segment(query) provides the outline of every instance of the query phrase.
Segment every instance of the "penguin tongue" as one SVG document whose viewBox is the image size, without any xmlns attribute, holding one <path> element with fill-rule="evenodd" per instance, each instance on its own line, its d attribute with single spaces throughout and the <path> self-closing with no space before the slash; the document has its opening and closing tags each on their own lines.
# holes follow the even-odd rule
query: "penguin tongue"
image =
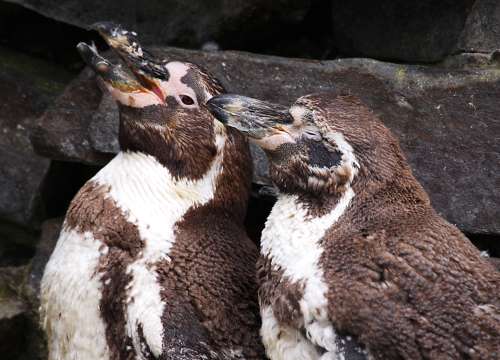
<svg viewBox="0 0 500 360">
<path fill-rule="evenodd" d="M 165 97 L 162 91 L 158 85 L 148 77 L 143 75 L 140 73 L 136 71 L 132 70 L 138 81 L 146 88 L 150 90 L 156 94 L 156 95 L 162 99 L 165 98 Z"/>
</svg>

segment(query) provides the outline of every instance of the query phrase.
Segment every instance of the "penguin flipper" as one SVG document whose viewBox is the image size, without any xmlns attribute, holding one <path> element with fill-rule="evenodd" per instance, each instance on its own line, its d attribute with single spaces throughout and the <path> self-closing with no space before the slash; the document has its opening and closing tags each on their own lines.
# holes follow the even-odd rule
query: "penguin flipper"
<svg viewBox="0 0 500 360">
<path fill-rule="evenodd" d="M 197 316 L 197 310 L 185 299 L 172 296 L 166 303 L 164 312 L 162 318 L 162 352 L 158 357 L 154 357 L 148 350 L 148 339 L 144 337 L 144 342 L 141 341 L 141 351 L 145 358 L 153 360 L 192 360 L 196 359 L 207 360 L 227 360 L 226 356 L 217 352 L 212 345 L 212 341 L 209 333 Z"/>
<path fill-rule="evenodd" d="M 350 336 L 342 335 L 339 334 L 336 339 L 336 346 L 339 357 L 345 360 L 367 360 L 368 358 L 367 352 L 365 351 L 355 339 Z"/>
</svg>

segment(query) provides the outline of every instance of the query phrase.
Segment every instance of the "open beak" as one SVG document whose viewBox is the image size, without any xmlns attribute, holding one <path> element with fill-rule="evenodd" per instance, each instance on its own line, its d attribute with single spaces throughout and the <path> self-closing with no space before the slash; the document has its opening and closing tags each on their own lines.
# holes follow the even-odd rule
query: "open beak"
<svg viewBox="0 0 500 360">
<path fill-rule="evenodd" d="M 114 49 L 134 74 L 139 82 L 145 87 L 156 94 L 163 99 L 168 95 L 163 93 L 159 83 L 161 81 L 168 81 L 169 77 L 168 70 L 147 51 L 141 47 L 135 32 L 124 29 L 121 25 L 111 22 L 99 22 L 92 25 L 91 28 L 99 32 L 99 33 L 110 47 Z"/>
<path fill-rule="evenodd" d="M 108 60 L 99 54 L 95 46 L 81 42 L 77 45 L 77 49 L 85 62 L 89 66 L 103 79 L 107 86 L 122 92 L 126 93 L 147 92 L 147 90 L 131 75 L 124 71 L 120 65 L 113 64 Z"/>
<path fill-rule="evenodd" d="M 259 140 L 280 134 L 287 133 L 288 125 L 292 125 L 293 119 L 287 108 L 281 105 L 271 103 L 243 96 L 227 94 L 222 94 L 212 98 L 207 102 L 207 106 L 210 112 L 220 121 L 228 126 L 233 127 L 237 129 L 252 139 Z"/>
</svg>

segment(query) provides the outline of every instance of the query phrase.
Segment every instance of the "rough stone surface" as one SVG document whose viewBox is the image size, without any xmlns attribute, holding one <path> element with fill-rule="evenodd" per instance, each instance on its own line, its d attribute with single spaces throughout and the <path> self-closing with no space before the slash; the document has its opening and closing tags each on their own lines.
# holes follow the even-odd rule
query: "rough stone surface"
<svg viewBox="0 0 500 360">
<path fill-rule="evenodd" d="M 180 0 L 155 0 L 140 2 L 129 0 L 113 0 L 107 1 L 89 0 L 85 1 L 69 0 L 8 0 L 39 12 L 54 19 L 84 28 L 98 21 L 111 20 L 122 24 L 141 33 L 144 43 L 167 44 L 174 44 L 186 46 L 200 46 L 206 41 L 219 39 L 225 37 L 230 33 L 242 39 L 255 36 L 255 31 L 265 32 L 275 28 L 277 24 L 290 23 L 296 22 L 303 18 L 310 4 L 311 0 L 279 0 L 275 1 L 261 0 L 215 0 L 211 1 L 197 0 L 186 1 Z"/>
<path fill-rule="evenodd" d="M 335 44 L 344 55 L 364 56 L 373 58 L 415 62 L 436 62 L 455 52 L 460 35 L 463 30 L 466 19 L 474 0 L 447 0 L 437 1 L 433 0 L 405 1 L 384 0 L 369 2 L 361 0 L 341 0 L 333 2 L 332 15 Z"/>
<path fill-rule="evenodd" d="M 89 137 L 89 126 L 101 100 L 101 93 L 91 71 L 86 70 L 64 90 L 63 94 L 56 100 L 55 104 L 46 111 L 42 117 L 37 120 L 37 125 L 32 135 L 32 142 L 37 152 L 41 155 L 60 160 L 79 161 L 90 163 L 103 163 L 107 159 L 99 152 L 95 151 Z M 106 127 L 103 125 L 103 132 Z"/>
<path fill-rule="evenodd" d="M 2 277 L 6 276 L 0 267 L 0 352 L 3 358 L 14 359 L 14 356 L 20 353 L 22 348 L 26 345 L 26 339 L 20 335 L 25 330 L 26 324 L 26 320 L 25 315 L 26 309 L 24 304 L 8 286 L 5 279 Z"/>
<path fill-rule="evenodd" d="M 35 154 L 30 143 L 30 136 L 35 119 L 41 115 L 48 105 L 60 94 L 69 78 L 54 67 L 47 64 L 4 49 L 0 48 L 0 111 L 0 237 L 3 241 L 0 245 L 0 255 L 2 246 L 8 242 L 23 242 L 22 229 L 32 229 L 37 227 L 43 213 L 43 207 L 40 200 L 38 191 L 49 169 L 50 161 Z"/>
<path fill-rule="evenodd" d="M 38 309 L 34 309 L 29 306 L 30 301 L 23 292 L 23 289 L 27 279 L 27 266 L 20 266 L 16 267 L 0 267 L 0 353 L 2 359 L 11 360 L 25 360 L 46 359 L 45 347 L 43 337 L 38 326 L 38 317 L 37 313 Z"/>
<path fill-rule="evenodd" d="M 448 56 L 462 52 L 469 53 L 490 53 L 500 48 L 500 2 L 496 0 L 442 0 L 402 1 L 386 0 L 371 2 L 360 0 L 347 1 L 339 0 L 332 2 L 334 45 L 343 56 L 361 56 L 407 62 L 436 62 L 444 59 Z"/>
<path fill-rule="evenodd" d="M 41 235 L 35 255 L 28 265 L 0 267 L 0 353 L 2 359 L 23 360 L 47 359 L 46 343 L 42 332 L 39 326 L 40 282 L 47 262 L 57 242 L 62 224 L 63 218 L 55 218 L 44 221 L 42 228 Z"/>
<path fill-rule="evenodd" d="M 494 50 L 500 49 L 500 1 L 496 0 L 476 0 L 467 18 L 464 29 L 459 42 L 459 50 L 466 52 L 477 52 L 488 53 Z"/>
<path fill-rule="evenodd" d="M 116 21 L 140 33 L 144 43 L 199 48 L 205 44 L 219 43 L 224 49 L 243 49 L 264 53 L 311 58 L 331 58 L 337 56 L 367 57 L 398 62 L 438 62 L 456 53 L 490 53 L 500 48 L 500 2 L 496 0 L 422 0 L 418 1 L 392 0 L 367 1 L 363 0 L 279 0 L 275 1 L 259 0 L 216 0 L 212 1 L 196 0 L 153 0 L 139 3 L 131 0 L 88 1 L 68 0 L 8 0 L 63 23 L 85 28 L 96 21 L 109 20 Z"/>
<path fill-rule="evenodd" d="M 305 94 L 333 89 L 345 89 L 361 97 L 397 135 L 417 177 L 428 191 L 437 210 L 463 230 L 472 233 L 500 233 L 500 193 L 497 188 L 500 181 L 500 154 L 498 100 L 500 96 L 500 70 L 493 67 L 471 70 L 453 70 L 446 68 L 391 64 L 367 59 L 343 59 L 325 62 L 296 60 L 234 52 L 213 52 L 191 51 L 172 48 L 152 49 L 157 54 L 170 59 L 187 60 L 203 65 L 220 79 L 229 91 L 286 104 Z M 40 126 L 44 133 L 35 140 L 36 149 L 50 157 L 94 163 L 117 150 L 116 137 L 117 114 L 109 100 L 99 100 L 92 75 L 86 72 L 71 85 L 61 100 L 41 119 Z M 259 156 L 256 166 L 255 180 L 259 183 L 268 183 L 264 158 Z M 99 126 L 92 123 L 99 118 Z M 73 94 L 70 89 L 80 89 Z M 73 151 L 78 146 L 79 152 Z"/>
</svg>

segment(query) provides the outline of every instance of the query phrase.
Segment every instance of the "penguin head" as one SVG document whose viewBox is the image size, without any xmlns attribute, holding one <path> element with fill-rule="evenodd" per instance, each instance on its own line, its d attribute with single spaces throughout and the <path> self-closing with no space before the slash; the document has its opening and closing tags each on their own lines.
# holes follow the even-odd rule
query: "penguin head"
<svg viewBox="0 0 500 360">
<path fill-rule="evenodd" d="M 100 82 L 118 104 L 120 115 L 120 147 L 126 151 L 140 151 L 154 156 L 172 171 L 180 176 L 195 177 L 200 176 L 221 150 L 219 137 L 226 137 L 226 130 L 208 111 L 206 103 L 212 96 L 222 93 L 223 89 L 216 79 L 210 76 L 199 67 L 190 63 L 174 61 L 170 62 L 158 60 L 141 47 L 134 32 L 128 31 L 113 23 L 106 22 L 92 25 L 123 61 L 127 65 L 114 64 L 99 53 L 95 47 L 84 43 L 78 44 L 77 48 L 82 57 L 98 76 Z"/>
<path fill-rule="evenodd" d="M 222 122 L 228 126 L 236 128 L 266 152 L 270 165 L 270 176 L 282 193 L 303 193 L 323 195 L 342 192 L 354 182 L 363 177 L 381 177 L 393 169 L 399 158 L 397 142 L 389 132 L 358 99 L 350 95 L 326 94 L 318 94 L 301 97 L 290 108 L 242 96 L 226 94 L 213 97 L 207 104 L 211 112 Z"/>
</svg>

